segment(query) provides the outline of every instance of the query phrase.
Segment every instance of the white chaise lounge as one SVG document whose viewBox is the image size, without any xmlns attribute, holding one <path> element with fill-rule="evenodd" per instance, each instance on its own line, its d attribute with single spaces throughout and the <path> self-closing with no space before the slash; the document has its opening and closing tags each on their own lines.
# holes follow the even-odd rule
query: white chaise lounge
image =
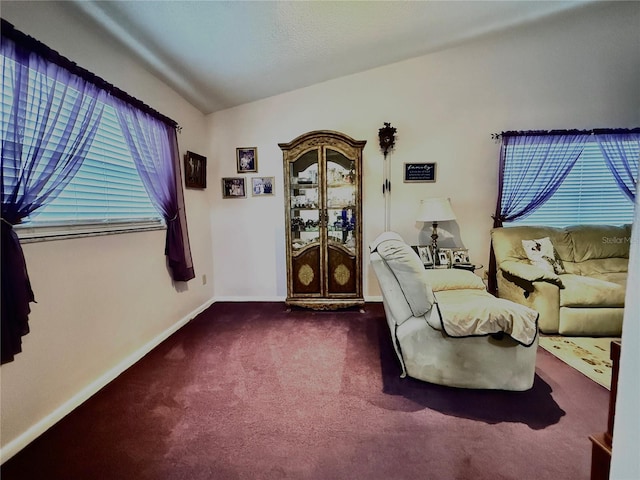
<svg viewBox="0 0 640 480">
<path fill-rule="evenodd" d="M 421 261 L 412 248 L 396 232 L 384 232 L 370 246 L 370 259 L 382 292 L 384 308 L 394 348 L 402 368 L 402 375 L 437 384 L 467 388 L 524 391 L 533 386 L 538 338 L 537 312 L 531 309 L 507 300 L 495 298 L 488 293 L 480 277 L 468 271 L 453 269 L 425 270 Z"/>
</svg>

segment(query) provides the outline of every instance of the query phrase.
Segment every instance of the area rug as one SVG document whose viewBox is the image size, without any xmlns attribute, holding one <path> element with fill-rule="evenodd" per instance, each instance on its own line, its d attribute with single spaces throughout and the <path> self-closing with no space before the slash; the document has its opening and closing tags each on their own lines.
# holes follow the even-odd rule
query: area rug
<svg viewBox="0 0 640 480">
<path fill-rule="evenodd" d="M 612 337 L 573 337 L 540 335 L 539 345 L 546 350 L 564 362 L 604 387 L 610 389 L 612 362 L 610 358 L 611 342 L 621 339 Z"/>
</svg>

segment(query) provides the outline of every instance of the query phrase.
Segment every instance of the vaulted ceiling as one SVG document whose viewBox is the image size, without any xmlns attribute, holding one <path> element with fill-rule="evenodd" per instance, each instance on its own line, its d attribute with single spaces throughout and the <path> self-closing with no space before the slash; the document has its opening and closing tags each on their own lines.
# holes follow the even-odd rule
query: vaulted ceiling
<svg viewBox="0 0 640 480">
<path fill-rule="evenodd" d="M 594 2 L 594 0 L 559 1 L 525 0 L 499 1 L 178 1 L 100 1 L 75 0 L 65 5 L 78 11 L 118 40 L 154 72 L 204 113 L 209 113 L 343 76 L 426 54 L 486 35 L 558 15 Z"/>
</svg>

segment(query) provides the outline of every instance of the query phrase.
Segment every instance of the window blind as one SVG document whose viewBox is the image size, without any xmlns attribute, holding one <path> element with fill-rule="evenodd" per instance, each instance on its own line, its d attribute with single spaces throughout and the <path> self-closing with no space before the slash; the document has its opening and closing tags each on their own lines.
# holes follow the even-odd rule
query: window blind
<svg viewBox="0 0 640 480">
<path fill-rule="evenodd" d="M 604 224 L 619 225 L 633 222 L 634 205 L 617 186 L 615 179 L 606 164 L 596 140 L 590 140 L 574 166 L 554 195 L 544 204 L 528 216 L 509 223 L 509 225 L 541 225 L 561 227 L 576 224 Z M 525 158 L 524 152 L 514 152 L 518 158 Z M 637 145 L 635 155 L 640 155 Z M 505 183 L 509 180 L 505 178 Z"/>
<path fill-rule="evenodd" d="M 92 225 L 99 230 L 99 225 L 118 224 L 137 222 L 161 224 L 161 217 L 152 204 L 141 181 L 121 130 L 114 108 L 109 104 L 100 105 L 104 110 L 95 138 L 79 170 L 62 192 L 48 205 L 37 210 L 19 226 L 17 230 L 30 231 L 34 228 L 56 225 Z M 29 155 L 30 145 L 34 139 L 39 109 L 43 107 L 32 100 L 37 97 L 36 89 L 55 89 L 54 102 L 59 100 L 64 87 L 53 79 L 29 70 L 29 88 L 27 105 L 34 106 L 31 110 L 20 108 L 18 114 L 24 131 L 23 155 Z M 12 59 L 0 56 L 3 85 L 0 94 L 0 119 L 3 128 L 9 124 L 6 117 L 12 113 L 14 68 L 28 69 L 24 65 L 17 66 Z M 70 112 L 63 110 L 51 130 L 54 138 L 61 135 L 61 125 L 65 125 Z M 13 162 L 5 161 L 5 155 L 3 151 L 3 163 L 4 175 L 20 176 L 21 172 L 13 167 Z M 12 137 L 3 132 L 3 139 Z"/>
</svg>

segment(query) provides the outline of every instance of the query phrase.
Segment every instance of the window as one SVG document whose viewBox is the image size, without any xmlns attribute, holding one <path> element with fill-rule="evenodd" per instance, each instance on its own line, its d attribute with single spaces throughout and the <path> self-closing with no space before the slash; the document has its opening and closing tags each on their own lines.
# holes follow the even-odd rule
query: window
<svg viewBox="0 0 640 480">
<path fill-rule="evenodd" d="M 23 220 L 22 224 L 16 226 L 16 231 L 21 239 L 26 239 L 83 235 L 128 230 L 163 228 L 163 222 L 160 215 L 154 207 L 141 181 L 123 135 L 113 106 L 102 103 L 103 113 L 95 137 L 79 169 L 68 184 L 55 199 Z M 15 60 L 0 55 L 0 69 L 3 73 L 3 86 L 0 92 L 0 106 L 2 110 L 2 126 L 7 125 L 3 118 L 10 114 L 13 101 L 13 72 L 16 67 Z M 36 88 L 50 88 L 54 85 L 57 99 L 64 86 L 38 72 L 28 70 L 29 82 Z M 39 108 L 22 110 L 25 148 L 33 141 L 35 120 Z M 27 69 L 24 65 L 17 68 Z M 54 128 L 54 136 L 58 129 Z"/>
<path fill-rule="evenodd" d="M 633 222 L 634 205 L 619 188 L 601 153 L 598 143 L 594 139 L 587 142 L 583 151 L 572 169 L 558 189 L 549 200 L 529 215 L 509 223 L 510 226 L 521 225 L 537 225 L 561 227 L 574 224 L 609 224 L 618 225 Z M 640 155 L 636 142 L 635 155 Z M 508 180 L 505 177 L 505 187 L 509 189 Z"/>
</svg>

